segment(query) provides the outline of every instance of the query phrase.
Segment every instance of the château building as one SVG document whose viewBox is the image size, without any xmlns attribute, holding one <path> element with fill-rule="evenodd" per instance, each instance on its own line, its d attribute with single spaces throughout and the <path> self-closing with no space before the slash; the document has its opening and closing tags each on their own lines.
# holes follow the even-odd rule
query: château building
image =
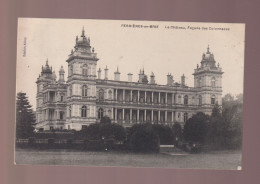
<svg viewBox="0 0 260 184">
<path fill-rule="evenodd" d="M 86 37 L 84 28 L 80 37 L 76 36 L 76 43 L 71 53 L 66 61 L 68 65 L 68 77 L 66 82 L 64 76 L 65 72 L 62 66 L 59 71 L 59 77 L 58 80 L 55 73 L 49 65 L 47 60 L 45 65 L 36 81 L 37 87 L 36 130 L 66 129 L 72 129 L 79 130 L 92 123 L 99 122 L 103 116 L 108 116 L 114 122 L 127 127 L 131 126 L 135 123 L 141 123 L 146 122 L 164 124 L 171 126 L 174 122 L 178 122 L 183 125 L 187 119 L 198 112 L 203 112 L 210 115 L 215 102 L 221 105 L 222 101 L 222 69 L 217 65 L 213 55 L 208 47 L 206 53 L 203 53 L 201 62 L 194 71 L 194 87 L 188 87 L 185 83 L 185 75 L 181 76 L 181 83 L 174 82 L 172 74 L 167 75 L 167 85 L 160 85 L 155 82 L 155 76 L 152 72 L 149 77 L 145 74 L 144 69 L 140 70 L 138 82 L 132 81 L 132 74 L 128 72 L 128 81 L 121 81 L 119 68 L 114 73 L 114 80 L 108 80 L 108 68 L 104 68 L 104 78 L 101 78 L 101 69 L 96 71 L 98 59 L 97 54 L 90 44 L 90 39 Z"/>
</svg>

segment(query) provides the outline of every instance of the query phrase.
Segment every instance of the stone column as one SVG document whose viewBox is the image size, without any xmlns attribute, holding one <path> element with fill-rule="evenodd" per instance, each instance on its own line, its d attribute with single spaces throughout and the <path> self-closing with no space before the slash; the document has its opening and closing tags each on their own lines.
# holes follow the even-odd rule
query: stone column
<svg viewBox="0 0 260 184">
<path fill-rule="evenodd" d="M 139 109 L 137 109 L 137 122 L 139 122 Z"/>
<path fill-rule="evenodd" d="M 144 120 L 146 123 L 146 108 L 144 111 Z"/>
<path fill-rule="evenodd" d="M 132 102 L 133 101 L 132 90 L 130 92 L 130 101 Z"/>
<path fill-rule="evenodd" d="M 174 93 L 172 93 L 172 104 L 174 104 Z"/>
<path fill-rule="evenodd" d="M 112 109 L 112 113 L 111 111 L 112 115 L 112 117 L 111 118 L 115 120 L 114 115 L 114 108 L 110 108 Z"/>
<path fill-rule="evenodd" d="M 171 120 L 173 124 L 174 121 L 174 112 L 172 110 L 172 115 Z"/>
<path fill-rule="evenodd" d="M 158 98 L 158 102 L 160 105 L 161 100 L 160 102 L 160 92 L 157 93 L 159 93 Z"/>
<path fill-rule="evenodd" d="M 153 95 L 154 92 L 152 92 L 152 99 L 151 103 L 153 103 L 154 102 Z"/>
<path fill-rule="evenodd" d="M 167 92 L 165 92 L 165 102 L 167 105 Z"/>
<path fill-rule="evenodd" d="M 115 121 L 117 121 L 117 108 L 115 108 Z"/>
<path fill-rule="evenodd" d="M 160 109 L 158 112 L 158 124 L 160 121 Z"/>
<path fill-rule="evenodd" d="M 153 124 L 153 110 L 151 110 L 151 121 Z"/>
<path fill-rule="evenodd" d="M 147 102 L 146 97 L 146 90 L 145 92 L 145 96 L 144 103 L 146 103 Z"/>
<path fill-rule="evenodd" d="M 123 122 L 125 119 L 124 117 L 125 113 L 125 109 L 123 107 L 122 112 L 122 118 Z"/>
<path fill-rule="evenodd" d="M 123 102 L 125 102 L 125 89 L 123 89 Z"/>
<path fill-rule="evenodd" d="M 118 101 L 117 94 L 118 96 L 117 90 L 116 88 L 116 99 L 114 100 Z"/>
<path fill-rule="evenodd" d="M 138 89 L 138 100 L 137 100 L 139 104 L 139 102 L 140 98 L 139 100 L 140 96 L 140 91 Z"/>
<path fill-rule="evenodd" d="M 132 123 L 132 109 L 130 109 L 130 123 Z"/>
<path fill-rule="evenodd" d="M 167 111 L 165 111 L 165 122 L 167 122 Z"/>
</svg>

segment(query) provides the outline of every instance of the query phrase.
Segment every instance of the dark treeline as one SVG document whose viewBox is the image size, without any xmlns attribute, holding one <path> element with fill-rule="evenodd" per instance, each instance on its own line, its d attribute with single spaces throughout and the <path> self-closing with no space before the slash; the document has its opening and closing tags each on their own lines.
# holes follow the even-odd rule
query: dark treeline
<svg viewBox="0 0 260 184">
<path fill-rule="evenodd" d="M 222 108 L 217 103 L 213 108 L 211 116 L 206 115 L 202 113 L 199 113 L 195 115 L 186 122 L 184 127 L 183 134 L 185 140 L 192 143 L 196 142 L 205 145 L 210 149 L 236 149 L 241 148 L 242 138 L 242 121 L 243 101 L 242 94 L 235 97 L 229 94 L 228 94 L 223 97 L 222 102 Z"/>
</svg>

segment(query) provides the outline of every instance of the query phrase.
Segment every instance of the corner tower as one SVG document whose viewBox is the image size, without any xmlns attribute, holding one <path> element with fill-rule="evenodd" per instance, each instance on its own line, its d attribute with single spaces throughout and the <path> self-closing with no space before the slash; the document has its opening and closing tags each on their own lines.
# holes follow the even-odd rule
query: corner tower
<svg viewBox="0 0 260 184">
<path fill-rule="evenodd" d="M 98 59 L 96 54 L 94 50 L 90 44 L 90 39 L 85 34 L 84 27 L 80 37 L 76 36 L 76 42 L 74 48 L 66 61 L 68 64 L 67 97 L 67 111 L 66 128 L 78 130 L 82 129 L 82 126 L 87 125 L 96 121 L 96 67 Z"/>
<path fill-rule="evenodd" d="M 217 103 L 222 106 L 222 73 L 223 75 L 222 68 L 218 65 L 220 64 L 216 65 L 216 61 L 215 61 L 213 53 L 210 50 L 209 45 L 206 53 L 203 53 L 201 62 L 200 66 L 198 65 L 193 74 L 194 76 L 194 87 L 197 91 L 197 103 L 200 107 L 204 113 L 210 114 L 213 106 Z"/>
</svg>

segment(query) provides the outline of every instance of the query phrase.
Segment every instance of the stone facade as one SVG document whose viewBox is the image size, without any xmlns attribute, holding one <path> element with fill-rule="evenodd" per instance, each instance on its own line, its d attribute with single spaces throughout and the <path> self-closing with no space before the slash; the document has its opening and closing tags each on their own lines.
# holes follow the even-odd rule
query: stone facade
<svg viewBox="0 0 260 184">
<path fill-rule="evenodd" d="M 46 60 L 46 65 L 42 67 L 42 71 L 37 80 L 37 101 L 36 118 L 37 120 L 36 129 L 40 130 L 61 129 L 72 129 L 79 130 L 83 127 L 95 122 L 99 122 L 102 117 L 107 116 L 111 118 L 112 122 L 119 123 L 126 127 L 132 126 L 135 123 L 141 123 L 145 122 L 165 124 L 171 126 L 174 122 L 178 122 L 183 125 L 187 119 L 198 112 L 202 112 L 210 114 L 215 103 L 222 104 L 222 69 L 216 63 L 214 56 L 210 51 L 208 46 L 207 52 L 202 55 L 202 60 L 200 66 L 198 65 L 194 72 L 194 87 L 188 87 L 185 83 L 185 76 L 181 76 L 181 83 L 174 82 L 172 74 L 167 74 L 167 85 L 162 85 L 156 84 L 155 77 L 153 73 L 148 77 L 143 70 L 140 70 L 138 82 L 133 82 L 131 73 L 128 74 L 128 81 L 120 81 L 120 73 L 118 68 L 114 75 L 114 80 L 108 80 L 108 68 L 104 68 L 105 77 L 101 80 L 101 70 L 96 71 L 96 67 L 98 60 L 97 55 L 94 50 L 90 45 L 90 39 L 86 37 L 83 29 L 81 36 L 76 38 L 76 42 L 75 46 L 66 62 L 68 63 L 68 77 L 66 83 L 64 79 L 64 70 L 62 66 L 59 72 L 59 80 L 56 80 L 55 73 Z"/>
</svg>

